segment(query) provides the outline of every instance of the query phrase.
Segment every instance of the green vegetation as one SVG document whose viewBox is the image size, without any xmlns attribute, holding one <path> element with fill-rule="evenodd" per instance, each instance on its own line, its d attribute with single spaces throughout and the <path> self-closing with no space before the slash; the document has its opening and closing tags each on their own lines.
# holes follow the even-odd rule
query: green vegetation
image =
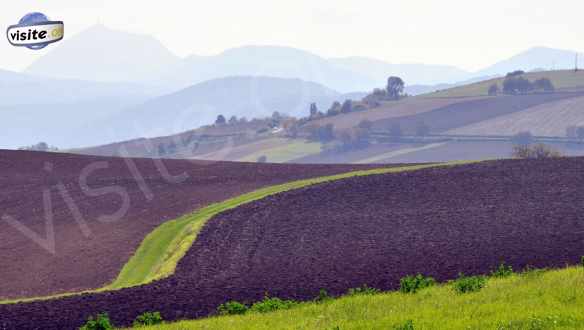
<svg viewBox="0 0 584 330">
<path fill-rule="evenodd" d="M 96 320 L 92 317 L 90 317 L 85 325 L 80 328 L 80 330 L 114 330 L 113 326 L 110 321 L 109 317 L 107 313 L 103 313 L 105 314 L 98 314 Z"/>
<path fill-rule="evenodd" d="M 505 263 L 501 263 L 496 270 L 494 270 L 491 274 L 492 277 L 506 277 L 510 276 L 514 274 L 512 266 L 508 265 L 505 265 Z"/>
<path fill-rule="evenodd" d="M 454 288 L 456 292 L 461 294 L 468 293 L 476 292 L 480 290 L 485 286 L 486 282 L 486 278 L 483 276 L 465 276 L 464 274 L 460 274 L 458 279 L 453 282 Z"/>
<path fill-rule="evenodd" d="M 253 304 L 249 310 L 252 312 L 260 313 L 264 313 L 273 312 L 279 310 L 283 310 L 290 309 L 297 306 L 300 303 L 292 300 L 284 300 L 277 298 L 272 298 L 267 296 L 261 301 L 257 302 Z"/>
<path fill-rule="evenodd" d="M 160 312 L 147 312 L 140 315 L 139 315 L 133 323 L 133 327 L 135 328 L 149 326 L 157 325 L 162 324 L 163 320 L 162 316 L 161 316 Z"/>
<path fill-rule="evenodd" d="M 380 293 L 379 289 L 369 287 L 366 285 L 361 286 L 363 287 L 353 288 L 349 289 L 347 294 L 350 296 L 357 295 L 371 295 Z"/>
<path fill-rule="evenodd" d="M 400 292 L 405 293 L 415 293 L 421 290 L 435 285 L 436 281 L 431 277 L 427 277 L 420 274 L 414 276 L 407 276 L 400 280 Z"/>
<path fill-rule="evenodd" d="M 249 310 L 248 306 L 242 303 L 235 301 L 230 301 L 226 303 L 219 306 L 217 310 L 220 316 L 221 315 L 240 315 L 244 314 Z"/>
<path fill-rule="evenodd" d="M 584 328 L 584 271 L 580 266 L 559 270 L 516 273 L 506 277 L 492 277 L 485 280 L 485 286 L 481 291 L 464 294 L 457 293 L 453 283 L 438 285 L 420 291 L 416 294 L 407 294 L 396 292 L 367 295 L 346 296 L 321 303 L 304 303 L 295 308 L 265 314 L 253 313 L 238 316 L 216 317 L 194 321 L 188 321 L 166 324 L 149 328 L 153 330 L 180 329 L 203 329 L 208 330 L 223 329 L 262 330 L 285 329 L 339 329 L 343 330 L 358 329 L 509 329 L 567 329 Z"/>
</svg>

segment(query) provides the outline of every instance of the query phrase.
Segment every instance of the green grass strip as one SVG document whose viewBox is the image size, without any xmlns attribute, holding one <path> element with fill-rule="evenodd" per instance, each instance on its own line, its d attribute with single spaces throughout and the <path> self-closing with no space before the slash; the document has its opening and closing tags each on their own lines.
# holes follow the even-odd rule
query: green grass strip
<svg viewBox="0 0 584 330">
<path fill-rule="evenodd" d="M 227 329 L 250 330 L 321 330 L 412 329 L 405 325 L 411 320 L 414 329 L 567 329 L 584 329 L 584 269 L 580 267 L 571 267 L 562 270 L 534 271 L 513 275 L 506 278 L 489 278 L 484 288 L 477 292 L 460 294 L 455 291 L 452 284 L 444 284 L 422 290 L 414 294 L 406 294 L 398 292 L 388 292 L 372 295 L 345 296 L 323 303 L 308 302 L 291 309 L 262 314 L 258 313 L 250 313 L 240 316 L 211 317 L 204 319 L 172 323 L 142 328 L 149 330 L 168 330 L 172 329 L 193 330 L 220 330 Z"/>
</svg>

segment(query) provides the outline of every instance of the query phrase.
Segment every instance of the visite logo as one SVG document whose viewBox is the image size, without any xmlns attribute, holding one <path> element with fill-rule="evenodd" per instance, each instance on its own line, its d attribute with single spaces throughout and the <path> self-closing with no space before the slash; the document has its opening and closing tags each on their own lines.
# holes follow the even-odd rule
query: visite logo
<svg viewBox="0 0 584 330">
<path fill-rule="evenodd" d="M 38 12 L 34 12 L 26 15 L 20 20 L 18 24 L 9 26 L 7 30 L 7 37 L 9 42 L 14 46 L 21 47 L 25 47 L 36 50 L 41 49 L 52 43 L 62 40 L 64 35 L 64 23 L 61 21 L 50 21 L 46 15 Z"/>
</svg>

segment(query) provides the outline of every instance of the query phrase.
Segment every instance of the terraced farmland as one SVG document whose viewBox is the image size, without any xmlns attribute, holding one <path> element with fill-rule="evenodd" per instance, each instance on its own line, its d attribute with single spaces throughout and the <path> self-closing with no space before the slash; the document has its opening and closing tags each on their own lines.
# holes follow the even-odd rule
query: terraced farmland
<svg viewBox="0 0 584 330">
<path fill-rule="evenodd" d="M 314 298 L 323 287 L 333 294 L 342 294 L 349 288 L 364 284 L 386 290 L 398 288 L 400 277 L 421 272 L 443 281 L 456 277 L 459 272 L 469 274 L 486 273 L 504 260 L 518 270 L 527 267 L 558 267 L 578 263 L 584 247 L 584 224 L 581 220 L 584 177 L 584 158 L 532 161 L 494 161 L 450 167 L 438 167 L 409 172 L 351 178 L 312 186 L 271 196 L 224 212 L 210 220 L 201 232 L 191 249 L 181 261 L 173 277 L 147 285 L 118 291 L 69 297 L 54 300 L 0 306 L 0 327 L 26 329 L 39 324 L 50 324 L 44 329 L 68 329 L 78 327 L 91 314 L 108 311 L 117 325 L 127 325 L 143 311 L 161 311 L 167 320 L 202 317 L 214 312 L 216 307 L 227 300 L 252 301 L 261 299 L 267 291 L 273 296 L 306 300 Z"/>
<path fill-rule="evenodd" d="M 114 279 L 148 233 L 161 224 L 206 205 L 266 186 L 299 179 L 333 174 L 372 167 L 349 165 L 328 166 L 259 164 L 172 160 L 156 161 L 145 159 L 126 159 L 29 152 L 0 151 L 0 225 L 0 264 L 6 266 L 0 267 L 0 299 L 32 297 L 101 287 Z M 124 209 L 118 220 L 102 218 Z M 49 202 L 44 198 L 49 195 Z"/>
</svg>

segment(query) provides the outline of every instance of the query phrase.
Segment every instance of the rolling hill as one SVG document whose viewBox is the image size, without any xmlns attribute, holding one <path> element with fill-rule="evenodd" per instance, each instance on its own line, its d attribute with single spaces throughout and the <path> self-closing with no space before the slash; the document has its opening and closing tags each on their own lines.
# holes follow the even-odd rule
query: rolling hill
<svg viewBox="0 0 584 330">
<path fill-rule="evenodd" d="M 454 166 L 435 166 L 382 174 L 350 177 L 279 193 L 225 211 L 211 218 L 202 229 L 191 248 L 179 263 L 173 276 L 150 284 L 114 291 L 58 298 L 52 300 L 0 305 L 3 324 L 9 328 L 29 328 L 35 324 L 45 324 L 48 329 L 76 328 L 97 312 L 108 312 L 116 325 L 127 326 L 143 311 L 160 311 L 166 320 L 201 318 L 214 313 L 218 305 L 229 300 L 248 302 L 258 301 L 267 294 L 285 299 L 313 300 L 324 287 L 331 295 L 339 295 L 364 284 L 383 290 L 395 290 L 405 275 L 423 273 L 443 282 L 455 278 L 462 272 L 468 275 L 486 274 L 503 262 L 518 270 L 530 267 L 562 267 L 579 263 L 583 247 L 581 213 L 581 176 L 582 158 L 550 160 L 493 161 Z"/>
<path fill-rule="evenodd" d="M 2 210 L 0 238 L 0 262 L 11 267 L 0 267 L 0 299 L 32 297 L 98 288 L 113 281 L 148 233 L 161 224 L 211 204 L 263 187 L 300 179 L 329 175 L 373 167 L 357 165 L 287 165 L 175 160 L 154 161 L 149 159 L 129 159 L 83 156 L 66 154 L 14 151 L 0 151 L 0 206 Z M 46 199 L 45 190 L 47 181 L 64 187 L 52 189 L 50 204 Z M 50 207 L 52 218 L 45 215 L 46 207 Z M 0 312 L 0 327 L 5 320 L 4 314 Z"/>
</svg>

